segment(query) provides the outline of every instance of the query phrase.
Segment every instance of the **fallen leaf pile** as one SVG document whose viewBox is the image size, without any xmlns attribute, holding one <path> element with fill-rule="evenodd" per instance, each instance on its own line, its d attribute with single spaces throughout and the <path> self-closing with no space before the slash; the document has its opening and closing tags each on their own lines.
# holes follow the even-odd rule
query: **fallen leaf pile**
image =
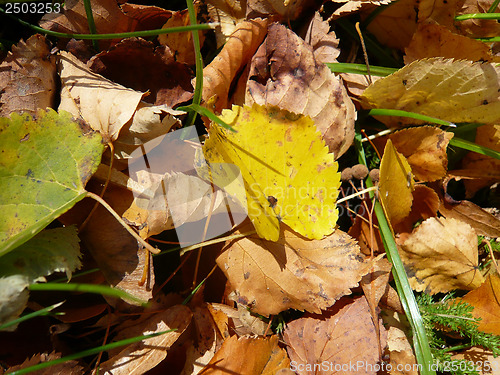
<svg viewBox="0 0 500 375">
<path fill-rule="evenodd" d="M 306 1 L 300 0 L 196 1 L 191 13 L 183 2 L 148 2 L 147 6 L 119 0 L 90 0 L 97 35 L 161 30 L 153 36 L 113 37 L 96 41 L 33 34 L 24 39 L 3 32 L 0 70 L 0 371 L 14 371 L 75 355 L 40 372 L 80 374 L 282 374 L 418 374 L 412 328 L 406 324 L 407 302 L 400 300 L 385 248 L 373 199 L 380 202 L 413 292 L 441 296 L 456 292 L 456 299 L 473 305 L 479 331 L 500 336 L 500 283 L 496 263 L 500 233 L 500 72 L 497 39 L 500 29 L 495 19 L 456 19 L 461 15 L 500 12 L 493 0 Z M 38 15 L 39 26 L 54 33 L 91 34 L 84 0 L 67 0 L 59 10 Z M 453 351 L 453 359 L 481 357 L 494 364 L 493 354 L 475 343 L 466 350 Z M 194 22 L 210 26 L 196 31 L 165 32 Z M 373 109 L 400 111 L 393 114 L 366 114 Z M 14 23 L 16 32 L 27 35 L 25 27 Z M 370 168 L 356 163 L 366 155 Z M 452 340 L 463 340 L 436 326 Z M 94 354 L 74 355 L 90 349 Z M 370 192 L 358 192 L 373 184 Z"/>
</svg>

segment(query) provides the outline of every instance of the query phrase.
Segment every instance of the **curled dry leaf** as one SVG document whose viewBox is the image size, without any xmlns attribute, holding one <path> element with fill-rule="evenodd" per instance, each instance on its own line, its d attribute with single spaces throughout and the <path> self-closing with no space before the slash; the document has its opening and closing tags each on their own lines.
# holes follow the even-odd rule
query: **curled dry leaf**
<svg viewBox="0 0 500 375">
<path fill-rule="evenodd" d="M 16 45 L 12 45 L 12 50 L 0 65 L 0 116 L 7 116 L 14 112 L 21 112 L 28 113 L 34 116 L 39 108 L 44 109 L 53 106 L 56 88 L 56 72 L 55 57 L 50 54 L 50 50 L 44 37 L 38 34 L 32 36 L 25 42 L 21 41 Z"/>
<path fill-rule="evenodd" d="M 377 81 L 365 90 L 361 98 L 363 108 L 380 108 L 395 109 L 418 113 L 457 123 L 464 122 L 496 123 L 500 121 L 500 68 L 490 63 L 476 63 L 438 58 L 430 58 L 413 62 L 394 73 Z M 400 127 L 410 124 L 419 123 L 414 119 L 395 117 L 383 116 L 379 119 L 390 127 Z"/>
<path fill-rule="evenodd" d="M 405 64 L 409 64 L 413 61 L 429 57 L 434 57 L 453 58 L 457 60 L 464 59 L 474 61 L 493 61 L 495 60 L 488 45 L 480 41 L 456 34 L 441 25 L 430 23 L 424 23 L 419 25 L 409 45 L 405 50 L 406 55 L 404 59 Z"/>
<path fill-rule="evenodd" d="M 416 185 L 414 190 L 412 193 L 413 203 L 410 212 L 406 218 L 402 221 L 394 226 L 395 233 L 411 233 L 415 225 L 418 221 L 425 220 L 431 217 L 436 217 L 440 202 L 439 197 L 434 190 L 424 185 Z"/>
<path fill-rule="evenodd" d="M 215 111 L 220 113 L 222 109 L 227 107 L 227 102 L 229 91 L 233 81 L 237 75 L 248 62 L 266 35 L 268 20 L 259 18 L 242 22 L 237 25 L 235 31 L 229 37 L 223 48 L 210 64 L 203 69 L 203 88 L 202 97 L 204 101 L 212 106 Z"/>
<path fill-rule="evenodd" d="M 384 348 L 386 344 L 386 332 L 380 321 L 380 343 L 379 341 L 365 296 L 353 300 L 347 298 L 338 302 L 339 306 L 335 305 L 334 310 L 329 312 L 329 317 L 316 318 L 312 316 L 300 318 L 288 323 L 283 336 L 292 365 L 291 369 L 300 375 L 331 374 L 360 374 L 373 375 L 377 374 L 376 365 L 379 361 L 379 351 L 375 348 L 379 347 Z"/>
<path fill-rule="evenodd" d="M 187 306 L 179 305 L 172 307 L 165 311 L 152 315 L 146 320 L 142 320 L 138 325 L 123 329 L 118 329 L 119 334 L 116 340 L 137 336 L 168 331 L 164 334 L 141 341 L 130 345 L 126 347 L 118 353 L 110 353 L 110 359 L 100 365 L 101 371 L 106 374 L 121 375 L 135 375 L 143 374 L 154 367 L 167 357 L 168 351 L 186 329 L 191 321 L 192 314 Z"/>
<path fill-rule="evenodd" d="M 285 351 L 278 346 L 278 337 L 275 335 L 268 338 L 254 337 L 241 337 L 233 336 L 226 340 L 209 363 L 202 372 L 203 375 L 225 375 L 230 374 L 249 375 L 274 374 L 281 369 L 289 368 L 290 362 Z"/>
<path fill-rule="evenodd" d="M 284 1 L 282 0 L 247 0 L 246 5 L 246 15 L 252 17 L 257 15 L 272 16 L 276 16 L 288 22 L 297 18 L 315 3 L 305 0 Z"/>
<path fill-rule="evenodd" d="M 453 137 L 453 133 L 443 131 L 439 128 L 428 126 L 412 128 L 402 130 L 394 133 L 389 136 L 394 146 L 400 153 L 406 157 L 408 162 L 411 167 L 411 171 L 418 180 L 426 182 L 434 181 L 442 178 L 446 175 L 448 160 L 446 151 L 449 141 Z"/>
<path fill-rule="evenodd" d="M 329 20 L 334 20 L 346 15 L 361 11 L 365 11 L 373 10 L 377 6 L 389 4 L 394 0 L 334 0 L 331 2 L 344 4 L 340 6 L 340 8 L 336 9 L 333 13 L 329 18 Z"/>
<path fill-rule="evenodd" d="M 381 162 L 380 169 L 379 196 L 389 219 L 394 225 L 402 221 L 410 212 L 413 198 L 412 193 L 414 186 L 414 182 L 410 167 L 405 157 L 398 152 L 393 145 L 391 140 L 388 139 Z"/>
<path fill-rule="evenodd" d="M 245 104 L 273 105 L 289 111 L 311 117 L 330 150 L 337 159 L 349 148 L 353 140 L 354 134 L 355 108 L 344 87 L 339 77 L 335 76 L 325 65 L 317 61 L 310 45 L 285 26 L 275 23 L 269 26 L 268 35 L 253 57 L 250 68 L 245 97 Z"/>
<path fill-rule="evenodd" d="M 321 63 L 332 63 L 337 61 L 336 59 L 340 54 L 340 50 L 338 47 L 339 43 L 339 39 L 337 39 L 334 31 L 330 31 L 330 27 L 327 21 L 323 20 L 319 12 L 315 12 L 314 16 L 310 21 L 303 39 L 307 43 L 313 48 L 313 52 L 316 62 Z"/>
<path fill-rule="evenodd" d="M 216 22 L 220 24 L 215 30 L 217 43 L 217 47 L 221 47 L 225 44 L 228 38 L 235 30 L 238 23 L 244 21 L 246 10 L 246 4 L 236 0 L 207 0 L 206 2 L 209 17 L 212 22 Z"/>
<path fill-rule="evenodd" d="M 350 289 L 358 285 L 359 280 L 368 270 L 369 265 L 363 262 L 359 254 L 359 247 L 348 235 L 338 230 L 324 240 L 308 240 L 295 234 L 288 229 L 282 229 L 278 242 L 267 241 L 253 235 L 233 241 L 226 245 L 222 253 L 217 259 L 217 263 L 229 280 L 236 293 L 238 302 L 250 306 L 254 312 L 264 315 L 276 314 L 290 308 L 318 313 L 330 306 L 342 296 L 351 293 Z"/>
<path fill-rule="evenodd" d="M 461 33 L 472 38 L 481 38 L 494 37 L 500 35 L 500 24 L 494 19 L 486 20 L 488 19 L 468 19 L 470 20 L 465 20 L 458 23 L 458 27 Z M 487 13 L 494 2 L 493 0 L 466 0 L 459 3 L 460 7 L 457 11 L 457 15 L 462 14 Z M 496 8 L 493 12 L 499 12 L 498 3 Z"/>
<path fill-rule="evenodd" d="M 472 312 L 472 315 L 477 318 L 481 318 L 478 329 L 482 331 L 496 335 L 500 335 L 500 277 L 495 273 L 490 273 L 487 277 L 483 284 L 476 289 L 466 294 L 462 299 L 464 301 L 475 307 Z"/>
<path fill-rule="evenodd" d="M 478 248 L 476 232 L 467 224 L 454 219 L 428 218 L 401 244 L 401 258 L 410 277 L 410 285 L 417 291 L 425 291 L 430 294 L 445 293 L 457 289 L 465 289 L 472 290 L 478 287 L 485 280 L 478 268 Z"/>
</svg>

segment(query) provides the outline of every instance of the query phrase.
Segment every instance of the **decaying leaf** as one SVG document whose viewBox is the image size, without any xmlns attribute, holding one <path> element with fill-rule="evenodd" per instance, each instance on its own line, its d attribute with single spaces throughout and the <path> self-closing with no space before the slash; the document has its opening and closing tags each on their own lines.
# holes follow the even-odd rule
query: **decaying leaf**
<svg viewBox="0 0 500 375">
<path fill-rule="evenodd" d="M 4 254 L 25 242 L 39 232 L 53 220 L 68 210 L 77 202 L 85 197 L 85 185 L 97 168 L 101 157 L 103 148 L 100 135 L 93 133 L 86 133 L 79 125 L 72 121 L 70 114 L 66 112 L 58 113 L 52 110 L 39 110 L 36 121 L 29 114 L 21 115 L 13 113 L 10 118 L 0 118 L 0 147 L 2 154 L 0 161 L 0 207 L 1 211 L 0 228 L 0 254 Z"/>
<path fill-rule="evenodd" d="M 209 163 L 218 164 L 220 168 L 213 168 L 211 177 L 218 176 L 227 183 L 227 178 L 223 179 L 226 174 L 235 173 L 230 171 L 235 165 L 240 171 L 245 185 L 244 189 L 228 190 L 230 186 L 221 186 L 230 194 L 236 195 L 236 200 L 243 203 L 242 192 L 246 190 L 246 202 L 249 216 L 259 235 L 268 240 L 277 240 L 279 235 L 279 225 L 280 221 L 290 226 L 293 230 L 309 238 L 320 239 L 333 232 L 338 215 L 335 204 L 340 184 L 340 175 L 337 164 L 325 145 L 311 119 L 272 107 L 265 107 L 254 104 L 251 108 L 234 106 L 232 111 L 226 110 L 220 117 L 232 126 L 237 132 L 228 131 L 214 123 L 209 130 L 209 138 L 203 147 L 205 158 Z"/>
<path fill-rule="evenodd" d="M 482 347 L 478 346 L 472 346 L 472 347 L 463 351 L 452 356 L 452 360 L 465 360 L 476 365 L 476 369 L 480 375 L 495 375 L 500 372 L 500 358 L 494 356 L 490 350 L 486 350 Z"/>
<path fill-rule="evenodd" d="M 14 112 L 24 112 L 32 115 L 36 115 L 38 108 L 44 109 L 53 106 L 56 92 L 56 72 L 55 57 L 51 55 L 49 47 L 44 37 L 38 34 L 32 36 L 25 42 L 21 41 L 16 45 L 12 45 L 12 50 L 0 65 L 0 116 L 7 116 Z"/>
<path fill-rule="evenodd" d="M 249 375 L 274 374 L 280 369 L 285 368 L 289 368 L 290 362 L 286 355 L 286 352 L 278 346 L 278 337 L 275 335 L 268 338 L 255 337 L 257 338 L 233 336 L 225 340 L 222 346 L 202 372 L 203 375 L 223 375 L 230 374 Z"/>
<path fill-rule="evenodd" d="M 467 224 L 454 219 L 430 218 L 422 223 L 404 242 L 401 246 L 401 257 L 409 275 L 412 288 L 418 291 L 425 291 L 430 294 L 445 293 L 457 289 L 463 289 L 472 290 L 478 287 L 484 279 L 478 268 L 478 251 L 477 236 L 473 229 Z"/>
<path fill-rule="evenodd" d="M 448 158 L 446 152 L 449 141 L 453 136 L 453 133 L 444 131 L 435 127 L 426 126 L 406 129 L 394 133 L 389 136 L 394 146 L 400 153 L 406 157 L 408 162 L 411 167 L 411 171 L 418 180 L 428 182 L 443 178 L 447 171 Z"/>
<path fill-rule="evenodd" d="M 285 26 L 274 23 L 269 26 L 267 37 L 252 59 L 247 84 L 245 98 L 245 104 L 272 105 L 299 114 L 311 117 L 330 150 L 337 159 L 351 146 L 354 134 L 355 109 L 340 79 L 333 74 L 325 65 L 317 61 L 311 46 Z"/>
<path fill-rule="evenodd" d="M 170 308 L 165 311 L 153 315 L 142 321 L 138 325 L 119 330 L 119 334 L 117 339 L 145 335 L 153 333 L 166 332 L 165 334 L 150 338 L 134 344 L 129 345 L 116 354 L 110 353 L 111 358 L 107 361 L 101 364 L 100 368 L 103 373 L 117 375 L 136 375 L 143 374 L 154 367 L 167 357 L 169 348 L 171 347 L 188 326 L 191 320 L 192 314 L 187 306 L 178 305 Z"/>
<path fill-rule="evenodd" d="M 381 162 L 380 169 L 379 196 L 385 210 L 392 224 L 396 224 L 404 219 L 410 212 L 412 204 L 412 192 L 414 188 L 414 182 L 411 169 L 405 157 L 397 151 L 393 145 L 391 140 L 388 139 Z"/>
<path fill-rule="evenodd" d="M 314 16 L 309 23 L 305 34 L 303 37 L 304 41 L 312 47 L 315 60 L 318 63 L 332 63 L 338 61 L 335 59 L 340 55 L 339 42 L 334 31 L 331 31 L 329 24 L 326 20 L 323 20 L 319 12 L 315 12 Z"/>
<path fill-rule="evenodd" d="M 283 335 L 291 361 L 291 369 L 300 375 L 329 374 L 360 374 L 373 375 L 377 374 L 376 366 L 380 359 L 377 347 L 385 348 L 386 333 L 382 323 L 379 343 L 366 298 L 362 297 L 353 300 L 347 299 L 339 301 L 329 313 L 328 317 L 316 317 L 312 316 L 300 318 L 288 323 Z"/>
<path fill-rule="evenodd" d="M 494 273 L 490 273 L 487 277 L 483 284 L 476 289 L 471 291 L 464 296 L 462 300 L 475 307 L 471 314 L 477 318 L 481 318 L 478 329 L 484 332 L 491 333 L 495 335 L 500 335 L 500 277 Z"/>
<path fill-rule="evenodd" d="M 226 43 L 220 52 L 209 65 L 204 68 L 203 73 L 203 88 L 202 97 L 205 102 L 210 104 L 214 111 L 220 113 L 222 109 L 227 107 L 229 90 L 236 76 L 248 62 L 266 35 L 268 20 L 260 18 L 242 22 L 237 25 L 235 30 L 229 37 Z"/>
<path fill-rule="evenodd" d="M 85 373 L 83 367 L 80 366 L 76 360 L 69 360 L 62 363 L 51 366 L 45 369 L 38 370 L 35 374 L 38 375 L 59 375 L 70 374 L 79 375 Z M 9 372 L 18 371 L 42 363 L 49 361 L 56 360 L 61 358 L 61 354 L 53 352 L 49 354 L 44 353 L 33 355 L 32 358 L 26 359 L 22 364 L 15 366 L 9 367 Z"/>
<path fill-rule="evenodd" d="M 500 82 L 500 68 L 490 63 L 473 63 L 468 61 L 437 58 L 429 58 L 416 61 L 406 66 L 394 73 L 377 81 L 364 91 L 362 98 L 362 103 L 365 108 L 379 108 L 396 109 L 418 113 L 457 123 L 464 122 L 496 123 L 500 122 L 500 98 L 499 94 Z M 399 127 L 411 124 L 422 123 L 416 120 L 407 118 L 382 116 L 380 120 L 390 127 Z"/>
<path fill-rule="evenodd" d="M 325 239 L 309 241 L 287 229 L 281 229 L 280 239 L 276 242 L 266 241 L 254 235 L 230 242 L 224 249 L 223 253 L 217 259 L 217 263 L 228 278 L 237 295 L 237 302 L 251 307 L 253 311 L 262 315 L 276 314 L 290 308 L 318 313 L 330 306 L 342 296 L 351 293 L 350 289 L 356 286 L 364 273 L 368 272 L 369 265 L 363 262 L 359 254 L 359 248 L 349 236 L 338 230 Z"/>
<path fill-rule="evenodd" d="M 414 191 L 412 192 L 413 202 L 410 212 L 406 218 L 402 221 L 394 226 L 395 233 L 411 233 L 416 223 L 422 220 L 425 220 L 431 217 L 436 217 L 440 202 L 439 197 L 434 190 L 424 185 L 416 185 Z"/>
<path fill-rule="evenodd" d="M 385 5 L 391 3 L 392 0 L 332 0 L 332 2 L 342 4 L 340 8 L 336 9 L 330 17 L 329 20 L 333 20 L 339 18 L 343 16 L 357 12 L 366 10 L 367 11 L 381 5 Z"/>
<path fill-rule="evenodd" d="M 496 20 L 490 19 L 470 19 L 459 22 L 457 26 L 462 34 L 474 38 L 484 38 L 498 36 L 500 32 L 500 25 Z M 459 2 L 460 7 L 457 11 L 457 15 L 464 14 L 476 14 L 487 13 L 494 2 L 493 0 L 464 0 L 463 2 Z M 492 9 L 494 13 L 499 12 L 499 8 L 497 3 L 496 9 Z"/>
</svg>

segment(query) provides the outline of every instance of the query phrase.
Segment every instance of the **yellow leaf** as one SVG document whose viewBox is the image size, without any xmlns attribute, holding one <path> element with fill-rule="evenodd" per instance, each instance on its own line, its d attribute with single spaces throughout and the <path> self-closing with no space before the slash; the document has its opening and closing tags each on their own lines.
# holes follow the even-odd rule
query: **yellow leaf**
<svg viewBox="0 0 500 375">
<path fill-rule="evenodd" d="M 392 74 L 375 82 L 364 91 L 362 98 L 362 104 L 364 108 L 380 108 L 395 109 L 418 113 L 457 123 L 462 122 L 497 123 L 500 119 L 500 101 L 498 96 L 500 73 L 500 68 L 488 63 L 476 63 L 439 58 L 430 58 L 416 61 Z M 399 127 L 409 124 L 417 124 L 417 120 L 406 118 L 381 116 L 380 120 L 390 127 Z"/>
<path fill-rule="evenodd" d="M 409 164 L 404 156 L 397 152 L 391 141 L 388 139 L 381 162 L 380 169 L 379 195 L 383 206 L 392 224 L 396 224 L 405 218 L 410 212 L 413 198 L 412 194 L 414 182 Z"/>
<path fill-rule="evenodd" d="M 282 221 L 295 231 L 310 239 L 320 239 L 333 232 L 338 218 L 336 203 L 340 181 L 340 174 L 332 153 L 330 154 L 313 122 L 310 118 L 294 114 L 276 107 L 263 107 L 255 104 L 251 107 L 233 106 L 233 110 L 224 110 L 221 118 L 232 126 L 238 132 L 233 132 L 213 124 L 209 131 L 209 137 L 203 148 L 205 158 L 210 164 L 220 163 L 217 168 L 212 168 L 212 176 L 214 180 L 224 177 L 216 174 L 231 174 L 231 165 L 237 166 L 241 172 L 245 186 L 248 214 L 259 236 L 272 241 L 279 240 L 279 222 Z M 230 167 L 223 167 L 225 162 Z M 244 201 L 238 196 L 239 202 Z"/>
</svg>

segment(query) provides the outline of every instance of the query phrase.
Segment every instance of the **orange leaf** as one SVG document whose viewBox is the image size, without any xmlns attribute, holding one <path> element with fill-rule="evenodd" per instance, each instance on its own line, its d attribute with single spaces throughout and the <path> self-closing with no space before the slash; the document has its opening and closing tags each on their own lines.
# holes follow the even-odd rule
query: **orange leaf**
<svg viewBox="0 0 500 375">
<path fill-rule="evenodd" d="M 477 318 L 481 318 L 479 325 L 479 330 L 496 335 L 500 335 L 500 277 L 496 274 L 490 274 L 480 287 L 466 294 L 462 299 L 464 301 L 474 306 L 474 310 L 472 311 L 472 315 Z"/>
</svg>

